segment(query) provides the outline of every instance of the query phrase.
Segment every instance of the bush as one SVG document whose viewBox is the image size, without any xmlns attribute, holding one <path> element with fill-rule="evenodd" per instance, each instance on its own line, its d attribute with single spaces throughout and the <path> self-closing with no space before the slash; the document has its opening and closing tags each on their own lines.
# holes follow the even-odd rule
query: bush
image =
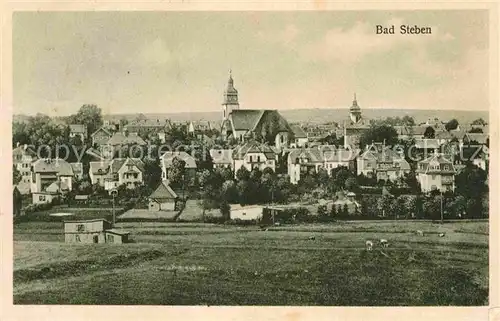
<svg viewBox="0 0 500 321">
<path fill-rule="evenodd" d="M 232 219 L 225 222 L 225 224 L 229 225 L 248 226 L 254 226 L 258 224 L 259 222 L 258 220 L 254 219 L 250 220 Z M 216 219 L 224 219 L 220 217 L 219 217 Z"/>
</svg>

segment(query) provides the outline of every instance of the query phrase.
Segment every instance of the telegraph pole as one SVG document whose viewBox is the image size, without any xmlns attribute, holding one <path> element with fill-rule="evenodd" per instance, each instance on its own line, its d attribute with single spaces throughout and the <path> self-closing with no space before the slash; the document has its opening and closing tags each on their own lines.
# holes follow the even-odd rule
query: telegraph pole
<svg viewBox="0 0 500 321">
<path fill-rule="evenodd" d="M 444 220 L 443 207 L 443 198 L 444 198 L 442 190 L 441 191 L 440 207 L 441 220 L 441 224 L 443 224 Z"/>
<path fill-rule="evenodd" d="M 115 226 L 116 219 L 115 216 L 115 198 L 117 194 L 117 190 L 115 189 L 114 188 L 111 192 L 112 198 L 112 208 L 113 220 L 112 225 L 114 229 Z"/>
</svg>

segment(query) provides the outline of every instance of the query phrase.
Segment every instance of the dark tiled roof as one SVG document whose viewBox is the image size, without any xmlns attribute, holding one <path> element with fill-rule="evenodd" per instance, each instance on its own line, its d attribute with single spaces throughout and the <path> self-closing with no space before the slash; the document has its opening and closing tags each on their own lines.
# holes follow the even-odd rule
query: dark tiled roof
<svg viewBox="0 0 500 321">
<path fill-rule="evenodd" d="M 275 152 L 268 146 L 264 144 L 256 142 L 257 141 L 250 141 L 238 147 L 233 151 L 233 159 L 242 159 L 249 153 L 263 153 L 266 157 L 268 159 L 275 159 Z"/>
<path fill-rule="evenodd" d="M 298 125 L 294 124 L 295 125 L 291 125 L 291 128 L 293 132 L 295 138 L 307 138 L 307 135 L 303 129 Z"/>
<path fill-rule="evenodd" d="M 103 126 L 104 127 L 101 127 L 98 129 L 93 133 L 92 132 L 91 136 L 97 135 L 96 134 L 101 131 L 105 133 L 106 134 L 111 137 L 112 136 L 110 132 Z"/>
<path fill-rule="evenodd" d="M 56 193 L 69 190 L 69 187 L 63 182 L 62 182 L 56 181 L 58 182 L 54 182 L 47 187 L 45 191 L 49 193 Z"/>
<path fill-rule="evenodd" d="M 185 168 L 197 168 L 196 162 L 195 158 L 187 153 L 182 151 L 178 152 L 172 151 L 166 151 L 161 157 L 164 163 L 165 167 L 165 168 L 169 168 L 172 166 L 172 162 L 175 157 L 179 158 L 185 161 L 186 163 Z"/>
<path fill-rule="evenodd" d="M 214 164 L 225 164 L 232 163 L 233 161 L 232 156 L 233 150 L 231 149 L 211 149 L 210 151 L 210 155 Z"/>
<path fill-rule="evenodd" d="M 178 196 L 171 188 L 166 181 L 163 181 L 158 187 L 150 196 L 150 198 L 155 199 L 176 199 Z"/>
<path fill-rule="evenodd" d="M 440 147 L 440 145 L 437 139 L 427 139 L 423 138 L 425 139 L 416 139 L 415 142 L 415 147 L 421 149 L 428 149 L 430 148 L 435 149 Z"/>
<path fill-rule="evenodd" d="M 480 133 L 466 133 L 465 135 L 464 133 L 464 138 L 466 138 L 470 141 L 475 141 L 479 143 L 480 144 L 486 144 L 488 137 L 489 137 L 488 134 Z"/>
<path fill-rule="evenodd" d="M 256 125 L 264 113 L 264 110 L 237 109 L 232 111 L 230 117 L 235 130 L 252 130 Z"/>
<path fill-rule="evenodd" d="M 138 167 L 139 170 L 143 172 L 144 170 L 144 164 L 141 159 L 135 158 L 114 158 L 116 159 L 106 161 L 102 161 L 90 162 L 90 170 L 93 174 L 102 175 L 108 174 L 110 169 L 113 174 L 118 172 L 125 164 L 132 164 Z"/>
<path fill-rule="evenodd" d="M 33 163 L 33 171 L 36 173 L 56 173 L 60 176 L 74 176 L 73 170 L 70 164 L 66 161 L 62 159 L 40 159 Z"/>
<path fill-rule="evenodd" d="M 306 158 L 309 160 L 308 163 L 323 163 L 323 156 L 319 148 L 317 147 L 313 147 L 315 148 L 309 148 L 295 149 L 290 152 L 288 156 L 289 163 L 295 164 L 297 160 L 298 159 L 302 158 Z"/>
<path fill-rule="evenodd" d="M 80 133 L 84 134 L 86 131 L 86 125 L 78 124 L 71 124 L 69 125 L 71 133 Z"/>
<path fill-rule="evenodd" d="M 128 136 L 120 132 L 117 132 L 113 134 L 113 136 L 108 140 L 107 144 L 110 145 L 114 146 L 121 145 L 138 145 L 142 146 L 147 144 L 146 143 L 140 136 L 133 134 L 129 134 Z"/>
<path fill-rule="evenodd" d="M 410 166 L 404 157 L 404 155 L 391 147 L 386 147 L 380 143 L 375 143 L 369 146 L 361 156 L 362 159 L 369 160 L 375 160 L 379 163 L 399 164 L 399 167 L 392 167 L 397 169 L 410 170 Z"/>
<path fill-rule="evenodd" d="M 424 173 L 455 173 L 455 169 L 452 160 L 447 156 L 441 153 L 437 153 L 419 162 L 418 165 L 417 172 Z M 429 168 L 429 165 L 433 163 L 439 164 L 440 168 L 436 169 Z M 444 170 L 441 166 L 444 165 L 449 165 L 450 170 Z"/>
<path fill-rule="evenodd" d="M 109 167 L 110 161 L 98 161 L 96 162 L 90 162 L 90 171 L 92 174 L 103 175 L 108 173 L 109 171 Z"/>
</svg>

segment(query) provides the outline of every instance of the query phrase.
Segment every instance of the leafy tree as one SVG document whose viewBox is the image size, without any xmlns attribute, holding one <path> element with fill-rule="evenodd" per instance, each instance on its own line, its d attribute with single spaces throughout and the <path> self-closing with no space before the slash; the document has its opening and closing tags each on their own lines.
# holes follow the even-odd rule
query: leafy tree
<svg viewBox="0 0 500 321">
<path fill-rule="evenodd" d="M 423 209 L 425 217 L 427 218 L 436 220 L 440 219 L 441 215 L 441 195 L 434 195 L 436 196 L 431 196 L 426 199 L 423 204 Z"/>
<path fill-rule="evenodd" d="M 447 218 L 454 218 L 463 217 L 463 215 L 466 211 L 467 201 L 464 196 L 460 195 L 458 195 L 452 198 L 448 198 L 445 203 L 445 210 Z"/>
<path fill-rule="evenodd" d="M 221 176 L 224 181 L 231 180 L 233 179 L 234 175 L 233 171 L 228 167 L 224 168 L 220 168 L 215 171 L 219 171 Z"/>
<path fill-rule="evenodd" d="M 238 198 L 238 191 L 235 182 L 232 180 L 227 180 L 222 184 L 221 195 L 222 200 L 231 203 L 237 202 Z"/>
<path fill-rule="evenodd" d="M 230 220 L 230 206 L 227 201 L 222 201 L 219 206 L 220 211 L 225 221 Z"/>
<path fill-rule="evenodd" d="M 428 126 L 425 131 L 424 134 L 424 138 L 431 139 L 435 138 L 435 130 L 432 126 Z"/>
<path fill-rule="evenodd" d="M 359 186 L 358 185 L 356 178 L 352 177 L 348 177 L 345 182 L 345 186 L 346 190 L 350 191 L 357 192 Z"/>
<path fill-rule="evenodd" d="M 455 178 L 456 193 L 463 196 L 467 199 L 480 199 L 484 193 L 487 193 L 488 189 L 486 183 L 487 177 L 487 173 L 482 169 L 470 163 L 469 162 L 466 166 Z"/>
<path fill-rule="evenodd" d="M 277 179 L 276 187 L 274 195 L 274 201 L 279 203 L 283 203 L 288 202 L 292 193 L 293 186 L 290 182 L 289 178 L 285 177 L 281 177 Z"/>
<path fill-rule="evenodd" d="M 250 173 L 250 175 L 249 179 L 253 181 L 254 182 L 260 182 L 262 175 L 262 173 L 259 168 L 255 167 L 255 169 L 254 167 Z"/>
<path fill-rule="evenodd" d="M 236 175 L 236 177 L 238 181 L 244 181 L 249 180 L 250 176 L 250 172 L 243 165 L 237 170 Z"/>
<path fill-rule="evenodd" d="M 382 195 L 384 196 L 378 198 L 376 207 L 380 215 L 384 217 L 391 217 L 392 213 L 391 210 L 391 206 L 393 201 L 393 197 L 390 195 Z"/>
<path fill-rule="evenodd" d="M 409 126 L 415 126 L 415 121 L 413 117 L 406 115 L 402 118 L 402 125 Z"/>
<path fill-rule="evenodd" d="M 160 160 L 158 159 L 145 159 L 144 162 L 144 183 L 151 191 L 155 189 L 161 183 L 162 171 L 160 164 Z"/>
<path fill-rule="evenodd" d="M 318 186 L 317 176 L 316 173 L 311 173 L 303 175 L 298 183 L 298 184 L 300 188 L 300 193 L 303 194 L 314 189 Z"/>
<path fill-rule="evenodd" d="M 479 118 L 475 120 L 470 124 L 475 125 L 480 125 L 484 126 L 488 124 L 487 123 L 483 118 Z"/>
<path fill-rule="evenodd" d="M 346 204 L 345 203 L 342 209 L 342 216 L 344 217 L 348 217 L 349 215 L 348 205 Z"/>
<path fill-rule="evenodd" d="M 449 121 L 445 124 L 445 129 L 448 131 L 455 130 L 458 126 L 459 124 L 457 120 L 455 119 L 453 119 Z"/>
<path fill-rule="evenodd" d="M 169 179 L 171 184 L 176 187 L 183 186 L 183 181 L 185 173 L 185 168 L 186 162 L 182 159 L 178 157 L 174 157 L 172 161 L 172 163 L 169 174 Z"/>
<path fill-rule="evenodd" d="M 204 187 L 208 185 L 212 174 L 211 170 L 205 169 L 198 174 L 198 180 L 201 187 Z"/>
<path fill-rule="evenodd" d="M 91 188 L 92 194 L 92 195 L 97 196 L 103 196 L 107 194 L 103 186 L 102 186 L 97 183 L 95 184 L 93 184 Z"/>
<path fill-rule="evenodd" d="M 213 161 L 208 148 L 192 148 L 191 152 L 189 154 L 193 155 L 196 161 L 197 167 L 199 169 L 212 169 L 213 167 Z"/>
<path fill-rule="evenodd" d="M 324 168 L 320 168 L 318 171 L 316 177 L 317 175 L 318 182 L 321 186 L 325 187 L 328 186 L 329 182 L 330 182 L 330 178 L 328 174 L 328 171 Z"/>
<path fill-rule="evenodd" d="M 332 204 L 332 207 L 330 212 L 330 216 L 332 217 L 336 217 L 337 213 L 335 204 Z"/>
<path fill-rule="evenodd" d="M 353 177 L 353 173 L 346 167 L 344 166 L 340 166 L 332 170 L 331 174 L 334 179 L 334 183 L 336 187 L 341 188 L 345 188 L 345 184 L 348 178 Z"/>
<path fill-rule="evenodd" d="M 250 183 L 246 180 L 239 180 L 237 184 L 237 189 L 239 197 L 240 205 L 244 205 L 251 204 L 252 200 L 251 201 L 250 188 Z"/>
<path fill-rule="evenodd" d="M 96 131 L 100 127 L 102 126 L 103 122 L 101 109 L 94 105 L 88 104 L 84 104 L 79 110 L 76 115 L 70 116 L 70 121 L 73 123 L 82 124 L 86 125 L 87 129 L 89 135 Z"/>
<path fill-rule="evenodd" d="M 367 176 L 362 173 L 361 174 L 357 176 L 357 182 L 358 186 L 373 186 L 377 185 L 377 180 L 375 176 L 376 175 L 371 175 Z"/>
<path fill-rule="evenodd" d="M 92 192 L 92 185 L 89 181 L 85 180 L 82 180 L 78 187 L 78 192 L 81 194 L 91 194 Z"/>
<path fill-rule="evenodd" d="M 483 130 L 480 128 L 473 128 L 469 130 L 469 133 L 483 133 Z"/>
<path fill-rule="evenodd" d="M 21 181 L 22 177 L 21 173 L 20 173 L 15 165 L 13 165 L 13 184 L 16 185 Z"/>
<path fill-rule="evenodd" d="M 360 147 L 363 148 L 373 142 L 379 142 L 381 143 L 385 141 L 386 145 L 391 146 L 397 143 L 398 134 L 394 127 L 387 125 L 372 125 L 368 130 L 364 131 L 360 138 Z"/>
</svg>

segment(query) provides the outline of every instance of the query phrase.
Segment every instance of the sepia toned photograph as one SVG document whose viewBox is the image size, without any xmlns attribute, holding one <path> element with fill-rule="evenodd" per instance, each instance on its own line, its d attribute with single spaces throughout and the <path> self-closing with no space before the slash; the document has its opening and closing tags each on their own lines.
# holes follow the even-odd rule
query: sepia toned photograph
<svg viewBox="0 0 500 321">
<path fill-rule="evenodd" d="M 488 10 L 326 10 L 322 11 L 82 11 L 19 11 L 12 14 L 12 126 L 13 304 L 22 305 L 283 306 L 394 307 L 413 306 L 490 306 L 489 288 L 490 138 L 490 89 L 490 16 Z"/>
</svg>

